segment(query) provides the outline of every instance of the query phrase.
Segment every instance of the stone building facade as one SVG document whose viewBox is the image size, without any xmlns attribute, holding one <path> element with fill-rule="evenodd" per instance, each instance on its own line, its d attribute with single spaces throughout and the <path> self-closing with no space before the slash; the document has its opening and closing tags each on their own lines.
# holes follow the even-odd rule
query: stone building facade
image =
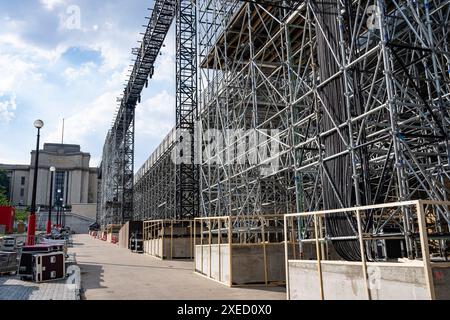
<svg viewBox="0 0 450 320">
<path fill-rule="evenodd" d="M 90 154 L 81 151 L 80 145 L 60 144 L 44 144 L 43 150 L 39 152 L 38 180 L 36 202 L 38 206 L 44 207 L 48 207 L 49 203 L 50 181 L 51 176 L 50 167 L 54 166 L 56 170 L 54 178 L 53 195 L 53 205 L 63 205 L 69 208 L 75 205 L 97 204 L 97 168 L 90 167 Z M 0 169 L 5 170 L 10 178 L 9 189 L 9 197 L 13 205 L 20 206 L 31 206 L 34 171 L 34 165 L 36 152 L 32 150 L 30 165 L 12 165 L 0 164 Z"/>
</svg>

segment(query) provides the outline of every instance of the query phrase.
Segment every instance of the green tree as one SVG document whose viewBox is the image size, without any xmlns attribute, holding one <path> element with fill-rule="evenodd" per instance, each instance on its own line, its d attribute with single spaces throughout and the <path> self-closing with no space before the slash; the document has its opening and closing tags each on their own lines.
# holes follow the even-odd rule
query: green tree
<svg viewBox="0 0 450 320">
<path fill-rule="evenodd" d="M 15 220 L 18 222 L 26 222 L 28 220 L 29 212 L 27 210 L 19 209 L 16 208 L 15 216 Z"/>
<path fill-rule="evenodd" d="M 10 204 L 8 199 L 4 193 L 4 191 L 0 190 L 0 206 L 9 206 Z"/>
<path fill-rule="evenodd" d="M 10 182 L 8 177 L 5 171 L 4 170 L 0 170 L 0 193 L 6 193 L 9 189 Z"/>
</svg>

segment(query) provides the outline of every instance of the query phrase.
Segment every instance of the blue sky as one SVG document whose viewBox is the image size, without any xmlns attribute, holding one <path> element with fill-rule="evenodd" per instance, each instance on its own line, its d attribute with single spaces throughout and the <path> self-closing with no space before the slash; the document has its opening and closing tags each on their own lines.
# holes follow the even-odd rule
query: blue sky
<svg viewBox="0 0 450 320">
<path fill-rule="evenodd" d="M 34 120 L 40 118 L 46 123 L 42 131 L 42 142 L 61 142 L 62 118 L 66 119 L 64 143 L 80 144 L 83 151 L 91 153 L 91 166 L 97 166 L 100 161 L 104 140 L 113 120 L 113 115 L 117 105 L 116 98 L 120 95 L 127 80 L 126 76 L 131 64 L 131 48 L 137 46 L 148 14 L 147 8 L 153 7 L 153 0 L 24 0 L 18 1 L 0 0 L 0 163 L 29 164 L 30 152 L 35 146 Z M 166 40 L 166 45 L 157 61 L 154 77 L 144 92 L 142 102 L 137 108 L 136 123 L 136 171 L 175 124 L 175 63 L 174 32 L 173 27 Z"/>
</svg>

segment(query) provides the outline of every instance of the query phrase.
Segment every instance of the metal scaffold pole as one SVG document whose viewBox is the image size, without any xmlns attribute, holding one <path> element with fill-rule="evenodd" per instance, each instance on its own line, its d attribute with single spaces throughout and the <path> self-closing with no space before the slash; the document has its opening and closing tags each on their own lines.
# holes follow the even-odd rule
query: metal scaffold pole
<svg viewBox="0 0 450 320">
<path fill-rule="evenodd" d="M 195 162 L 195 123 L 197 119 L 197 20 L 196 4 L 195 1 L 189 0 L 178 0 L 176 3 L 176 128 L 177 132 L 176 195 L 176 208 L 175 219 L 184 219 L 198 216 L 199 208 L 199 173 L 198 166 Z"/>
<path fill-rule="evenodd" d="M 203 133 L 203 142 L 213 140 L 207 135 L 216 130 L 215 140 L 220 140 L 213 152 L 203 154 L 201 170 L 201 214 L 205 216 L 240 215 L 249 217 L 267 214 L 332 209 L 418 199 L 447 200 L 449 195 L 448 111 L 450 104 L 448 28 L 450 8 L 448 1 L 327 1 L 239 1 L 199 0 L 199 52 L 200 58 L 199 107 Z M 415 258 L 420 251 L 414 238 L 413 212 L 406 207 L 396 212 L 373 211 L 362 217 L 362 230 L 374 237 L 388 233 L 403 235 L 405 245 L 404 256 Z M 338 254 L 348 260 L 361 260 L 358 242 L 352 239 L 357 233 L 356 220 L 346 213 L 325 219 L 324 231 L 331 242 Z M 445 234 L 450 220 L 448 208 L 442 207 L 436 213 L 435 222 Z M 255 135 L 267 135 L 277 148 L 269 147 L 269 152 L 265 153 L 263 144 L 251 138 Z M 366 254 L 368 259 L 380 259 L 374 240 Z M 302 221 L 300 232 L 307 232 L 308 221 Z M 440 241 L 441 253 L 448 249 L 445 241 Z M 271 164 L 269 172 L 261 170 Z"/>
<path fill-rule="evenodd" d="M 174 8 L 176 51 L 176 126 L 156 149 L 135 176 L 135 200 L 137 216 L 142 219 L 188 219 L 199 215 L 199 167 L 196 162 L 195 137 L 196 122 L 198 114 L 197 107 L 197 67 L 197 7 L 195 1 L 187 0 L 172 1 Z"/>
</svg>

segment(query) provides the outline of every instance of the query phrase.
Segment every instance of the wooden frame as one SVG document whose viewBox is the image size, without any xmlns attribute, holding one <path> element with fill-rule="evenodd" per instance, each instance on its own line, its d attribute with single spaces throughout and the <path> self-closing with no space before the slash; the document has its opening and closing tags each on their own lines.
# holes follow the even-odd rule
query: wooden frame
<svg viewBox="0 0 450 320">
<path fill-rule="evenodd" d="M 111 224 L 106 226 L 106 236 L 107 242 L 114 243 L 114 236 L 116 236 L 118 240 L 118 238 L 120 233 L 120 231 L 123 226 L 124 225 L 116 224 Z M 107 239 L 110 237 L 111 235 L 111 239 Z"/>
<path fill-rule="evenodd" d="M 284 222 L 284 215 L 265 215 L 263 216 L 228 216 L 196 218 L 194 225 L 194 241 L 195 243 L 194 272 L 209 279 L 213 280 L 231 287 L 240 286 L 255 285 L 255 283 L 234 283 L 233 279 L 233 253 L 240 248 L 254 246 L 261 247 L 263 259 L 263 271 L 264 277 L 263 286 L 269 286 L 275 284 L 279 285 L 280 281 L 273 282 L 270 280 L 269 271 L 269 258 L 268 247 L 283 244 L 284 241 L 282 223 Z M 213 261 L 218 267 L 218 276 L 214 277 L 212 269 Z M 223 269 L 224 260 L 222 256 L 228 256 L 227 266 L 228 270 Z M 213 248 L 218 250 L 217 258 L 215 261 L 212 254 Z M 197 248 L 201 246 L 200 256 L 197 258 Z M 223 276 L 226 270 L 228 272 L 228 280 Z M 294 242 L 291 251 L 295 253 L 295 244 Z M 271 234 L 273 238 L 276 233 L 275 241 L 271 241 Z M 206 248 L 208 253 L 206 258 L 204 253 Z M 241 227 L 246 224 L 249 226 Z M 208 265 L 205 269 L 205 263 Z"/>
<path fill-rule="evenodd" d="M 322 301 L 326 298 L 323 291 L 323 277 L 321 269 L 322 259 L 321 253 L 319 249 L 319 244 L 326 240 L 319 234 L 319 224 L 326 215 L 331 215 L 339 213 L 354 213 L 355 215 L 358 227 L 358 237 L 361 258 L 361 266 L 365 280 L 365 288 L 368 300 L 372 299 L 368 285 L 369 278 L 367 270 L 367 262 L 365 258 L 365 250 L 364 241 L 371 239 L 363 234 L 361 219 L 361 212 L 365 210 L 405 207 L 412 207 L 416 209 L 416 217 L 420 239 L 420 245 L 427 291 L 429 300 L 436 300 L 436 295 L 433 280 L 429 247 L 428 229 L 426 223 L 426 217 L 425 206 L 429 205 L 434 206 L 450 206 L 450 202 L 422 200 L 416 200 L 414 201 L 409 201 L 383 204 L 350 208 L 290 214 L 284 215 L 284 230 L 285 238 L 289 240 L 289 232 L 288 227 L 289 223 L 293 226 L 295 218 L 308 217 L 313 217 L 314 223 L 315 235 L 311 240 L 315 242 L 317 254 L 316 256 L 320 290 Z M 288 301 L 290 298 L 289 268 L 289 261 L 296 261 L 289 259 L 287 250 L 289 244 L 286 240 L 285 245 L 286 288 Z"/>
<path fill-rule="evenodd" d="M 169 259 L 167 260 L 180 259 L 193 259 L 194 255 L 193 249 L 194 241 L 193 243 L 194 233 L 194 220 L 150 220 L 143 222 L 143 231 L 144 253 L 153 256 L 162 260 Z M 188 239 L 189 243 L 189 253 L 187 256 L 177 257 L 174 251 L 174 245 L 175 239 Z M 180 235 L 175 234 L 174 229 L 179 227 L 184 228 L 189 232 Z M 164 239 L 169 239 L 169 254 L 165 257 L 166 247 Z M 151 250 L 154 254 L 148 252 L 146 245 L 146 241 L 151 241 L 152 248 Z M 157 248 L 158 242 L 150 240 L 161 240 L 161 253 L 158 254 L 159 249 Z"/>
</svg>

